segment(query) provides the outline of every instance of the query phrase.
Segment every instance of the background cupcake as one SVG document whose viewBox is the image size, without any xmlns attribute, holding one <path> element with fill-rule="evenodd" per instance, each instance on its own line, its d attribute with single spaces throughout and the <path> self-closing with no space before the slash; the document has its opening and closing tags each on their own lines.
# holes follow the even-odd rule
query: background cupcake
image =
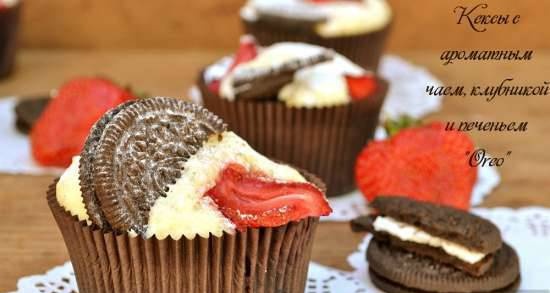
<svg viewBox="0 0 550 293">
<path fill-rule="evenodd" d="M 251 37 L 244 37 L 241 41 L 241 46 L 235 57 L 227 57 L 208 67 L 201 74 L 198 80 L 205 106 L 221 117 L 256 149 L 270 157 L 290 163 L 320 176 L 327 185 L 329 196 L 341 195 L 354 189 L 353 168 L 355 158 L 368 139 L 372 138 L 387 89 L 386 82 L 335 52 L 318 46 L 300 43 L 279 43 L 265 48 L 257 47 Z"/>
<path fill-rule="evenodd" d="M 0 78 L 7 77 L 13 69 L 15 62 L 15 57 L 17 45 L 16 39 L 18 30 L 19 30 L 20 6 L 19 0 L 0 0 Z"/>
<path fill-rule="evenodd" d="M 314 176 L 300 172 L 286 165 L 273 162 L 253 150 L 245 141 L 227 129 L 220 119 L 199 106 L 168 98 L 153 98 L 125 103 L 109 112 L 96 123 L 89 136 L 83 151 L 48 192 L 48 202 L 66 243 L 75 272 L 80 292 L 239 292 L 250 291 L 303 293 L 305 284 L 314 233 L 319 216 L 330 214 L 331 210 L 323 194 L 323 185 Z"/>
<path fill-rule="evenodd" d="M 261 45 L 270 45 L 278 42 L 291 41 L 315 44 L 336 50 L 364 68 L 376 70 L 385 44 L 392 18 L 392 12 L 386 0 L 361 0 L 357 1 L 335 0 L 287 0 L 283 1 L 265 0 L 250 0 L 241 10 L 241 18 L 246 32 L 255 36 Z"/>
</svg>

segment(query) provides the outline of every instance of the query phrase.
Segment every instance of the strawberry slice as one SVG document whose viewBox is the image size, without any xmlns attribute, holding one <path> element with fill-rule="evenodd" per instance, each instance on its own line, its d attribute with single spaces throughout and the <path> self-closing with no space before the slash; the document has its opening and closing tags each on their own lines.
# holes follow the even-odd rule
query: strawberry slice
<svg viewBox="0 0 550 293">
<path fill-rule="evenodd" d="M 68 82 L 59 89 L 56 97 L 50 102 L 37 121 L 31 132 L 30 137 L 33 156 L 38 163 L 45 166 L 52 166 L 67 167 L 71 162 L 72 157 L 80 152 L 92 126 L 106 111 L 126 101 L 135 98 L 130 92 L 108 80 L 100 78 L 78 78 Z"/>
<path fill-rule="evenodd" d="M 283 225 L 291 221 L 296 221 L 309 217 L 327 216 L 332 211 L 320 190 L 311 184 L 307 183 L 284 183 L 272 181 L 262 175 L 248 172 L 242 166 L 235 164 L 230 164 L 222 171 L 215 187 L 209 190 L 206 195 L 211 197 L 218 206 L 223 215 L 232 221 L 241 231 L 247 228 L 268 227 L 274 227 Z"/>
<path fill-rule="evenodd" d="M 345 78 L 347 83 L 350 96 L 353 100 L 360 100 L 368 97 L 375 92 L 377 87 L 376 80 L 374 75 L 370 75 L 354 76 L 346 75 Z"/>
<path fill-rule="evenodd" d="M 209 90 L 219 95 L 219 90 L 220 84 L 222 79 L 230 73 L 239 65 L 250 61 L 254 59 L 258 54 L 258 47 L 255 39 L 251 36 L 246 35 L 241 38 L 239 48 L 233 59 L 233 61 L 229 67 L 227 71 L 220 79 L 214 80 L 208 85 Z"/>
<path fill-rule="evenodd" d="M 462 132 L 445 130 L 444 124 L 436 122 L 425 126 L 409 128 L 402 130 L 387 140 L 370 142 L 359 155 L 356 162 L 355 174 L 357 185 L 365 197 L 370 201 L 380 195 L 390 195 L 407 196 L 413 199 L 451 206 L 461 209 L 469 209 L 471 194 L 477 178 L 477 168 L 469 166 L 468 159 L 465 153 L 473 151 L 474 145 L 469 136 Z"/>
</svg>

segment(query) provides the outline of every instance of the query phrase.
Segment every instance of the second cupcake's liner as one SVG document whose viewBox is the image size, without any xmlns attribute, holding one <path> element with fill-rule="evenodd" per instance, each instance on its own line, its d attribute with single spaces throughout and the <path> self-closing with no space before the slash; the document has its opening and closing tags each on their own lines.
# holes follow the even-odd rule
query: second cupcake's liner
<svg viewBox="0 0 550 293">
<path fill-rule="evenodd" d="M 221 237 L 211 236 L 207 238 L 197 237 L 191 240 L 184 237 L 178 240 L 168 238 L 161 240 L 154 238 L 130 237 L 128 233 L 106 232 L 89 225 L 72 216 L 57 203 L 54 183 L 49 189 L 47 195 L 48 203 L 65 241 L 74 269 L 80 293 L 123 292 L 203 292 L 208 293 L 255 292 L 276 293 L 280 292 L 303 293 L 305 285 L 314 234 L 319 218 L 310 218 L 275 228 L 249 229 L 243 232 L 237 232 L 233 235 L 225 234 Z"/>
<path fill-rule="evenodd" d="M 198 82 L 205 107 L 219 116 L 228 124 L 229 128 L 245 139 L 254 149 L 267 156 L 279 160 L 308 171 L 320 177 L 327 187 L 327 196 L 337 196 L 352 191 L 355 187 L 353 170 L 357 156 L 368 140 L 372 138 L 379 120 L 379 114 L 389 85 L 381 79 L 377 79 L 378 87 L 373 95 L 365 99 L 351 102 L 345 105 L 315 108 L 297 107 L 288 107 L 284 103 L 275 101 L 249 101 L 241 100 L 229 101 L 209 91 L 201 75 Z"/>
<path fill-rule="evenodd" d="M 260 45 L 267 46 L 281 42 L 300 42 L 318 45 L 323 47 L 330 48 L 343 55 L 364 68 L 376 71 L 380 60 L 383 53 L 386 41 L 391 29 L 391 24 L 379 30 L 353 36 L 348 36 L 325 38 L 312 31 L 302 30 L 289 30 L 282 27 L 278 27 L 258 21 L 252 21 L 242 20 L 245 32 L 254 36 Z"/>
</svg>

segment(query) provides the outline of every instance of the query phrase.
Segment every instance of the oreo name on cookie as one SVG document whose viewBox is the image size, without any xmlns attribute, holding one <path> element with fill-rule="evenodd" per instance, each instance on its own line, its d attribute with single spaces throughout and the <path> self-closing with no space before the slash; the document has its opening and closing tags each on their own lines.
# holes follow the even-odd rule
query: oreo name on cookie
<svg viewBox="0 0 550 293">
<path fill-rule="evenodd" d="M 187 159 L 198 151 L 206 140 L 212 135 L 222 133 L 227 128 L 222 120 L 207 110 L 197 105 L 172 98 L 157 97 L 133 101 L 121 105 L 105 114 L 94 126 L 86 142 L 80 161 L 80 170 L 81 190 L 88 213 L 92 222 L 99 227 L 121 231 L 132 231 L 145 236 L 150 209 L 157 198 L 164 196 L 168 186 L 178 178 Z"/>
</svg>

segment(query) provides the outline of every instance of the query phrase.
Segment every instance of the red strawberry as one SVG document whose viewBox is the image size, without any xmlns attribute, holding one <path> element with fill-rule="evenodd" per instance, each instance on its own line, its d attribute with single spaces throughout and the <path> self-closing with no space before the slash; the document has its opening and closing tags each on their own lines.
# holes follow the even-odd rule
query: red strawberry
<svg viewBox="0 0 550 293">
<path fill-rule="evenodd" d="M 477 168 L 469 166 L 466 152 L 472 152 L 474 148 L 472 140 L 464 133 L 456 131 L 445 131 L 443 123 L 433 123 L 426 126 L 405 129 L 385 141 L 376 141 L 370 142 L 357 159 L 355 173 L 357 185 L 367 199 L 371 202 L 377 195 L 404 195 L 415 199 L 447 205 L 462 209 L 468 209 L 470 205 L 470 199 L 473 187 L 477 177 Z"/>
<path fill-rule="evenodd" d="M 219 92 L 221 84 L 221 80 L 214 80 L 209 84 L 208 85 L 208 89 L 212 92 L 218 94 L 219 94 Z"/>
<path fill-rule="evenodd" d="M 257 227 L 274 227 L 283 225 L 291 221 L 296 221 L 304 218 L 328 215 L 332 211 L 320 190 L 311 184 L 307 183 L 282 183 L 273 181 L 258 174 L 249 173 L 241 165 L 229 164 L 222 172 L 215 186 L 205 194 L 210 196 L 220 208 L 221 212 L 235 224 L 239 230 Z"/>
<path fill-rule="evenodd" d="M 41 164 L 47 166 L 56 166 L 65 167 L 69 165 L 72 157 L 80 152 L 87 137 L 91 126 L 108 110 L 124 102 L 134 98 L 130 92 L 106 79 L 98 78 L 78 78 L 65 83 L 59 90 L 57 95 L 48 105 L 34 126 L 30 135 L 33 157 Z"/>
<path fill-rule="evenodd" d="M 360 100 L 369 97 L 373 93 L 374 93 L 377 87 L 376 80 L 373 75 L 353 76 L 346 75 L 345 77 L 347 83 L 350 96 L 353 100 Z"/>
<path fill-rule="evenodd" d="M 233 71 L 235 67 L 240 64 L 248 62 L 252 60 L 257 57 L 258 51 L 258 47 L 254 38 L 248 35 L 240 38 L 240 45 L 238 50 L 233 59 L 233 61 L 227 71 L 221 79 L 215 80 L 211 82 L 208 86 L 209 90 L 217 94 L 219 93 L 219 89 L 221 80 L 225 76 Z"/>
</svg>

